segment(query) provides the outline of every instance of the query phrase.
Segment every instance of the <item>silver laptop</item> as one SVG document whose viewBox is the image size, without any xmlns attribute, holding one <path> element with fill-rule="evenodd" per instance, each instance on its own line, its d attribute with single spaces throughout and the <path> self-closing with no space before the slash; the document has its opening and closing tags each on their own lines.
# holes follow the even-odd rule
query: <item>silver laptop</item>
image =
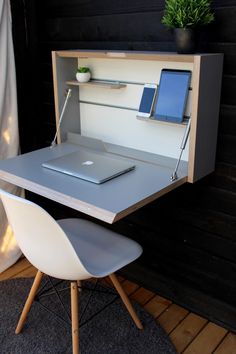
<svg viewBox="0 0 236 354">
<path fill-rule="evenodd" d="M 133 163 L 113 157 L 107 156 L 97 153 L 85 150 L 82 150 L 75 152 L 44 162 L 42 166 L 56 171 L 88 181 L 98 184 L 100 184 L 104 182 L 134 169 L 135 165 Z"/>
</svg>

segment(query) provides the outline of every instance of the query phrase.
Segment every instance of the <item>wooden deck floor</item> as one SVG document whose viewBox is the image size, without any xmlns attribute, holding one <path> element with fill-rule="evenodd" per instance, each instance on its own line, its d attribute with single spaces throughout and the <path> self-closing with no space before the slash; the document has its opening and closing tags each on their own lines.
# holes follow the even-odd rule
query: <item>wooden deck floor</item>
<svg viewBox="0 0 236 354">
<path fill-rule="evenodd" d="M 212 353 L 217 354 L 236 354 L 236 335 L 217 325 L 195 314 L 190 312 L 160 296 L 153 293 L 143 288 L 138 285 L 127 280 L 123 280 L 123 285 L 129 296 L 143 306 L 158 321 L 168 334 L 174 345 L 178 353 L 191 354 L 208 354 Z M 17 263 L 0 275 L 0 280 L 4 280 L 16 277 L 31 277 L 35 275 L 36 269 L 24 258 L 18 261 Z"/>
</svg>

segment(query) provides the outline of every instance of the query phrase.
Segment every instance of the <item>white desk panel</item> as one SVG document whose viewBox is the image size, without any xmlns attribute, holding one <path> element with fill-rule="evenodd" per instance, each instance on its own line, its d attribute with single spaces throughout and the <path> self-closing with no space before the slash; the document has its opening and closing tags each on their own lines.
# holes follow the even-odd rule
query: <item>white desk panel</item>
<svg viewBox="0 0 236 354">
<path fill-rule="evenodd" d="M 136 169 L 104 183 L 99 185 L 44 168 L 40 165 L 45 161 L 79 150 L 81 147 L 74 144 L 64 143 L 51 148 L 46 148 L 16 157 L 8 160 L 0 161 L 0 178 L 4 180 L 48 198 L 111 224 L 171 190 L 186 182 L 186 173 L 180 171 L 178 180 L 173 182 L 169 179 L 174 169 L 143 162 L 137 160 L 128 159 L 135 162 Z M 102 154 L 110 154 L 105 152 Z"/>
</svg>

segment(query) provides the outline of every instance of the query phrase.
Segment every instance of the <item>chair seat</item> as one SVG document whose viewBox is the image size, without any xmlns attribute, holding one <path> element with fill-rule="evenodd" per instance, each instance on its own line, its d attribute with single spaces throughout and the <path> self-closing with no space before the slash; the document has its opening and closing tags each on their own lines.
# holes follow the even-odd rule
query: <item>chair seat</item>
<svg viewBox="0 0 236 354">
<path fill-rule="evenodd" d="M 57 221 L 60 226 L 66 234 L 83 265 L 90 274 L 96 277 L 104 277 L 116 271 L 133 261 L 141 255 L 142 249 L 140 245 L 134 241 L 120 234 L 116 233 L 101 226 L 88 221 L 87 220 L 71 218 L 72 219 L 62 219 Z"/>
</svg>

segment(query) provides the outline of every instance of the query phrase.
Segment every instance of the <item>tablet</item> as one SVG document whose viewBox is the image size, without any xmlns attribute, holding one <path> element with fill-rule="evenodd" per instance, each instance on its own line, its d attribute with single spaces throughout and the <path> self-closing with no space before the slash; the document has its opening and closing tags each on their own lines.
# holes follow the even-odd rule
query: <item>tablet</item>
<svg viewBox="0 0 236 354">
<path fill-rule="evenodd" d="M 157 99 L 154 116 L 155 119 L 167 121 L 180 123 L 183 121 L 189 89 L 190 82 L 191 76 L 191 71 L 184 70 L 180 70 L 162 69 L 161 76 L 158 90 Z"/>
</svg>

